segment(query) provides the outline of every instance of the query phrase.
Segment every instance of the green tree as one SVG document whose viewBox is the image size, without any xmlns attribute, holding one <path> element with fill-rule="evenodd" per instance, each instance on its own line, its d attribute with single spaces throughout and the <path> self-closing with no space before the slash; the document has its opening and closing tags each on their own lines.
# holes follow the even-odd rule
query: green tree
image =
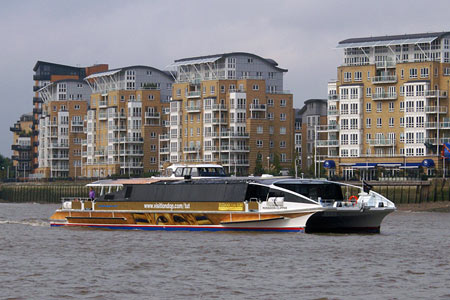
<svg viewBox="0 0 450 300">
<path fill-rule="evenodd" d="M 0 177 L 3 179 L 7 178 L 8 174 L 8 167 L 9 169 L 9 177 L 12 178 L 15 176 L 14 173 L 14 168 L 11 159 L 3 156 L 3 155 L 0 154 Z"/>
<path fill-rule="evenodd" d="M 270 175 L 271 174 L 275 176 L 277 176 L 279 175 L 281 170 L 280 159 L 277 153 L 274 153 L 273 161 L 272 166 L 270 171 Z"/>
<path fill-rule="evenodd" d="M 255 166 L 254 175 L 257 176 L 261 176 L 265 171 L 262 165 L 262 155 L 258 152 L 256 161 Z"/>
</svg>

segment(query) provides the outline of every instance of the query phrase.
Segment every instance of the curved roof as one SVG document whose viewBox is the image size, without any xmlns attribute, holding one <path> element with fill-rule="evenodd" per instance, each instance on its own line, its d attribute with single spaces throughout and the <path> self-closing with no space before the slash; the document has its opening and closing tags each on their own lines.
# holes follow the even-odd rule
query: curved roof
<svg viewBox="0 0 450 300">
<path fill-rule="evenodd" d="M 287 72 L 287 69 L 283 69 L 278 67 L 278 63 L 274 60 L 269 58 L 264 58 L 255 54 L 250 53 L 246 52 L 229 52 L 231 53 L 216 54 L 212 55 L 192 57 L 179 59 L 175 60 L 173 64 L 168 66 L 174 67 L 182 65 L 195 64 L 209 62 L 214 62 L 218 59 L 236 55 L 244 55 L 253 57 L 262 60 L 276 69 L 282 72 Z"/>
<path fill-rule="evenodd" d="M 173 80 L 172 76 L 167 72 L 161 70 L 154 67 L 142 65 L 135 65 L 131 66 L 128 66 L 120 68 L 110 69 L 108 71 L 102 72 L 94 73 L 83 79 L 88 79 L 95 78 L 103 76 L 108 76 L 113 75 L 122 71 L 125 71 L 130 69 L 141 68 L 147 68 L 162 74 L 167 77 Z"/>
</svg>

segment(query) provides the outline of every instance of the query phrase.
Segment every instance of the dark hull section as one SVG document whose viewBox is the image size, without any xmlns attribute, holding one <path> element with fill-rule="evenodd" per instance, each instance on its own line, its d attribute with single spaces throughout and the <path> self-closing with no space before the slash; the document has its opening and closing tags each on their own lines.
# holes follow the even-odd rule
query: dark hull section
<svg viewBox="0 0 450 300">
<path fill-rule="evenodd" d="M 381 223 L 385 216 L 394 211 L 394 209 L 367 209 L 362 211 L 358 210 L 339 210 L 329 210 L 321 212 L 318 212 L 311 216 L 307 222 L 305 232 L 308 233 L 380 233 L 380 229 Z"/>
</svg>

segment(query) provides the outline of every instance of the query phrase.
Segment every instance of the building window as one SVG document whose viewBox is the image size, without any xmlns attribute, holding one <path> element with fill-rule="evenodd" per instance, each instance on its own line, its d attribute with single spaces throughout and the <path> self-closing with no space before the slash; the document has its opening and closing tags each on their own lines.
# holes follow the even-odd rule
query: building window
<svg viewBox="0 0 450 300">
<path fill-rule="evenodd" d="M 225 86 L 223 85 L 220 86 L 220 91 L 221 93 L 225 93 Z"/>
<path fill-rule="evenodd" d="M 382 103 L 381 102 L 377 102 L 377 112 L 382 112 Z"/>
<path fill-rule="evenodd" d="M 369 86 L 367 89 L 366 87 L 366 97 L 371 97 L 372 96 L 371 89 Z"/>
<path fill-rule="evenodd" d="M 355 81 L 362 81 L 362 72 L 358 71 L 356 71 L 355 74 Z"/>
<path fill-rule="evenodd" d="M 344 72 L 344 82 L 350 82 L 352 77 L 352 73 L 350 72 Z"/>
<path fill-rule="evenodd" d="M 281 99 L 280 102 L 280 107 L 286 107 L 286 100 L 285 99 Z"/>
<path fill-rule="evenodd" d="M 280 133 L 281 135 L 285 135 L 286 133 L 286 127 L 280 127 Z"/>
<path fill-rule="evenodd" d="M 267 102 L 267 106 L 269 107 L 273 107 L 274 106 L 274 102 L 273 99 L 268 99 Z"/>
<path fill-rule="evenodd" d="M 258 134 L 262 134 L 263 132 L 263 126 L 259 125 L 257 127 L 257 132 Z"/>
<path fill-rule="evenodd" d="M 389 127 L 394 127 L 394 119 L 395 118 L 391 117 L 389 119 Z"/>
<path fill-rule="evenodd" d="M 286 142 L 284 141 L 280 141 L 280 148 L 286 148 Z"/>
<path fill-rule="evenodd" d="M 381 118 L 377 118 L 377 128 L 381 128 L 382 126 L 382 119 Z"/>
<path fill-rule="evenodd" d="M 256 145 L 258 148 L 262 148 L 263 146 L 263 141 L 261 140 L 257 140 L 256 143 Z"/>
<path fill-rule="evenodd" d="M 272 112 L 268 113 L 268 118 L 269 120 L 273 120 L 274 118 L 274 114 L 275 113 Z"/>
<path fill-rule="evenodd" d="M 366 128 L 370 129 L 371 127 L 371 118 L 367 118 L 366 121 Z"/>
<path fill-rule="evenodd" d="M 410 71 L 409 77 L 412 78 L 417 78 L 417 70 L 416 68 L 412 68 L 408 71 Z"/>
<path fill-rule="evenodd" d="M 389 112 L 394 112 L 394 102 L 389 102 Z"/>
<path fill-rule="evenodd" d="M 421 68 L 420 73 L 421 73 L 420 76 L 422 78 L 428 78 L 429 76 L 429 68 Z"/>
<path fill-rule="evenodd" d="M 213 95 L 215 94 L 215 86 L 210 86 L 210 94 Z"/>
<path fill-rule="evenodd" d="M 372 106 L 370 102 L 367 102 L 366 105 L 366 112 L 371 112 Z"/>
<path fill-rule="evenodd" d="M 256 91 L 257 90 L 259 90 L 259 85 L 257 84 L 253 84 L 252 89 Z"/>
<path fill-rule="evenodd" d="M 280 121 L 286 121 L 286 113 L 281 113 L 280 116 Z"/>
</svg>

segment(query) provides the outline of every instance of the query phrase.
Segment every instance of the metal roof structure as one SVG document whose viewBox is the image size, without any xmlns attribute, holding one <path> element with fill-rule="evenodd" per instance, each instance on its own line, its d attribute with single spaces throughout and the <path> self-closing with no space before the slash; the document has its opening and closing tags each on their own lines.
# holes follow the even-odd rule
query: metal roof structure
<svg viewBox="0 0 450 300">
<path fill-rule="evenodd" d="M 407 34 L 403 35 L 381 36 L 375 37 L 353 38 L 344 40 L 339 43 L 335 48 L 359 48 L 368 47 L 387 46 L 398 45 L 411 44 L 430 43 L 439 38 L 445 35 L 450 35 L 450 32 L 438 32 L 436 33 Z"/>
</svg>

